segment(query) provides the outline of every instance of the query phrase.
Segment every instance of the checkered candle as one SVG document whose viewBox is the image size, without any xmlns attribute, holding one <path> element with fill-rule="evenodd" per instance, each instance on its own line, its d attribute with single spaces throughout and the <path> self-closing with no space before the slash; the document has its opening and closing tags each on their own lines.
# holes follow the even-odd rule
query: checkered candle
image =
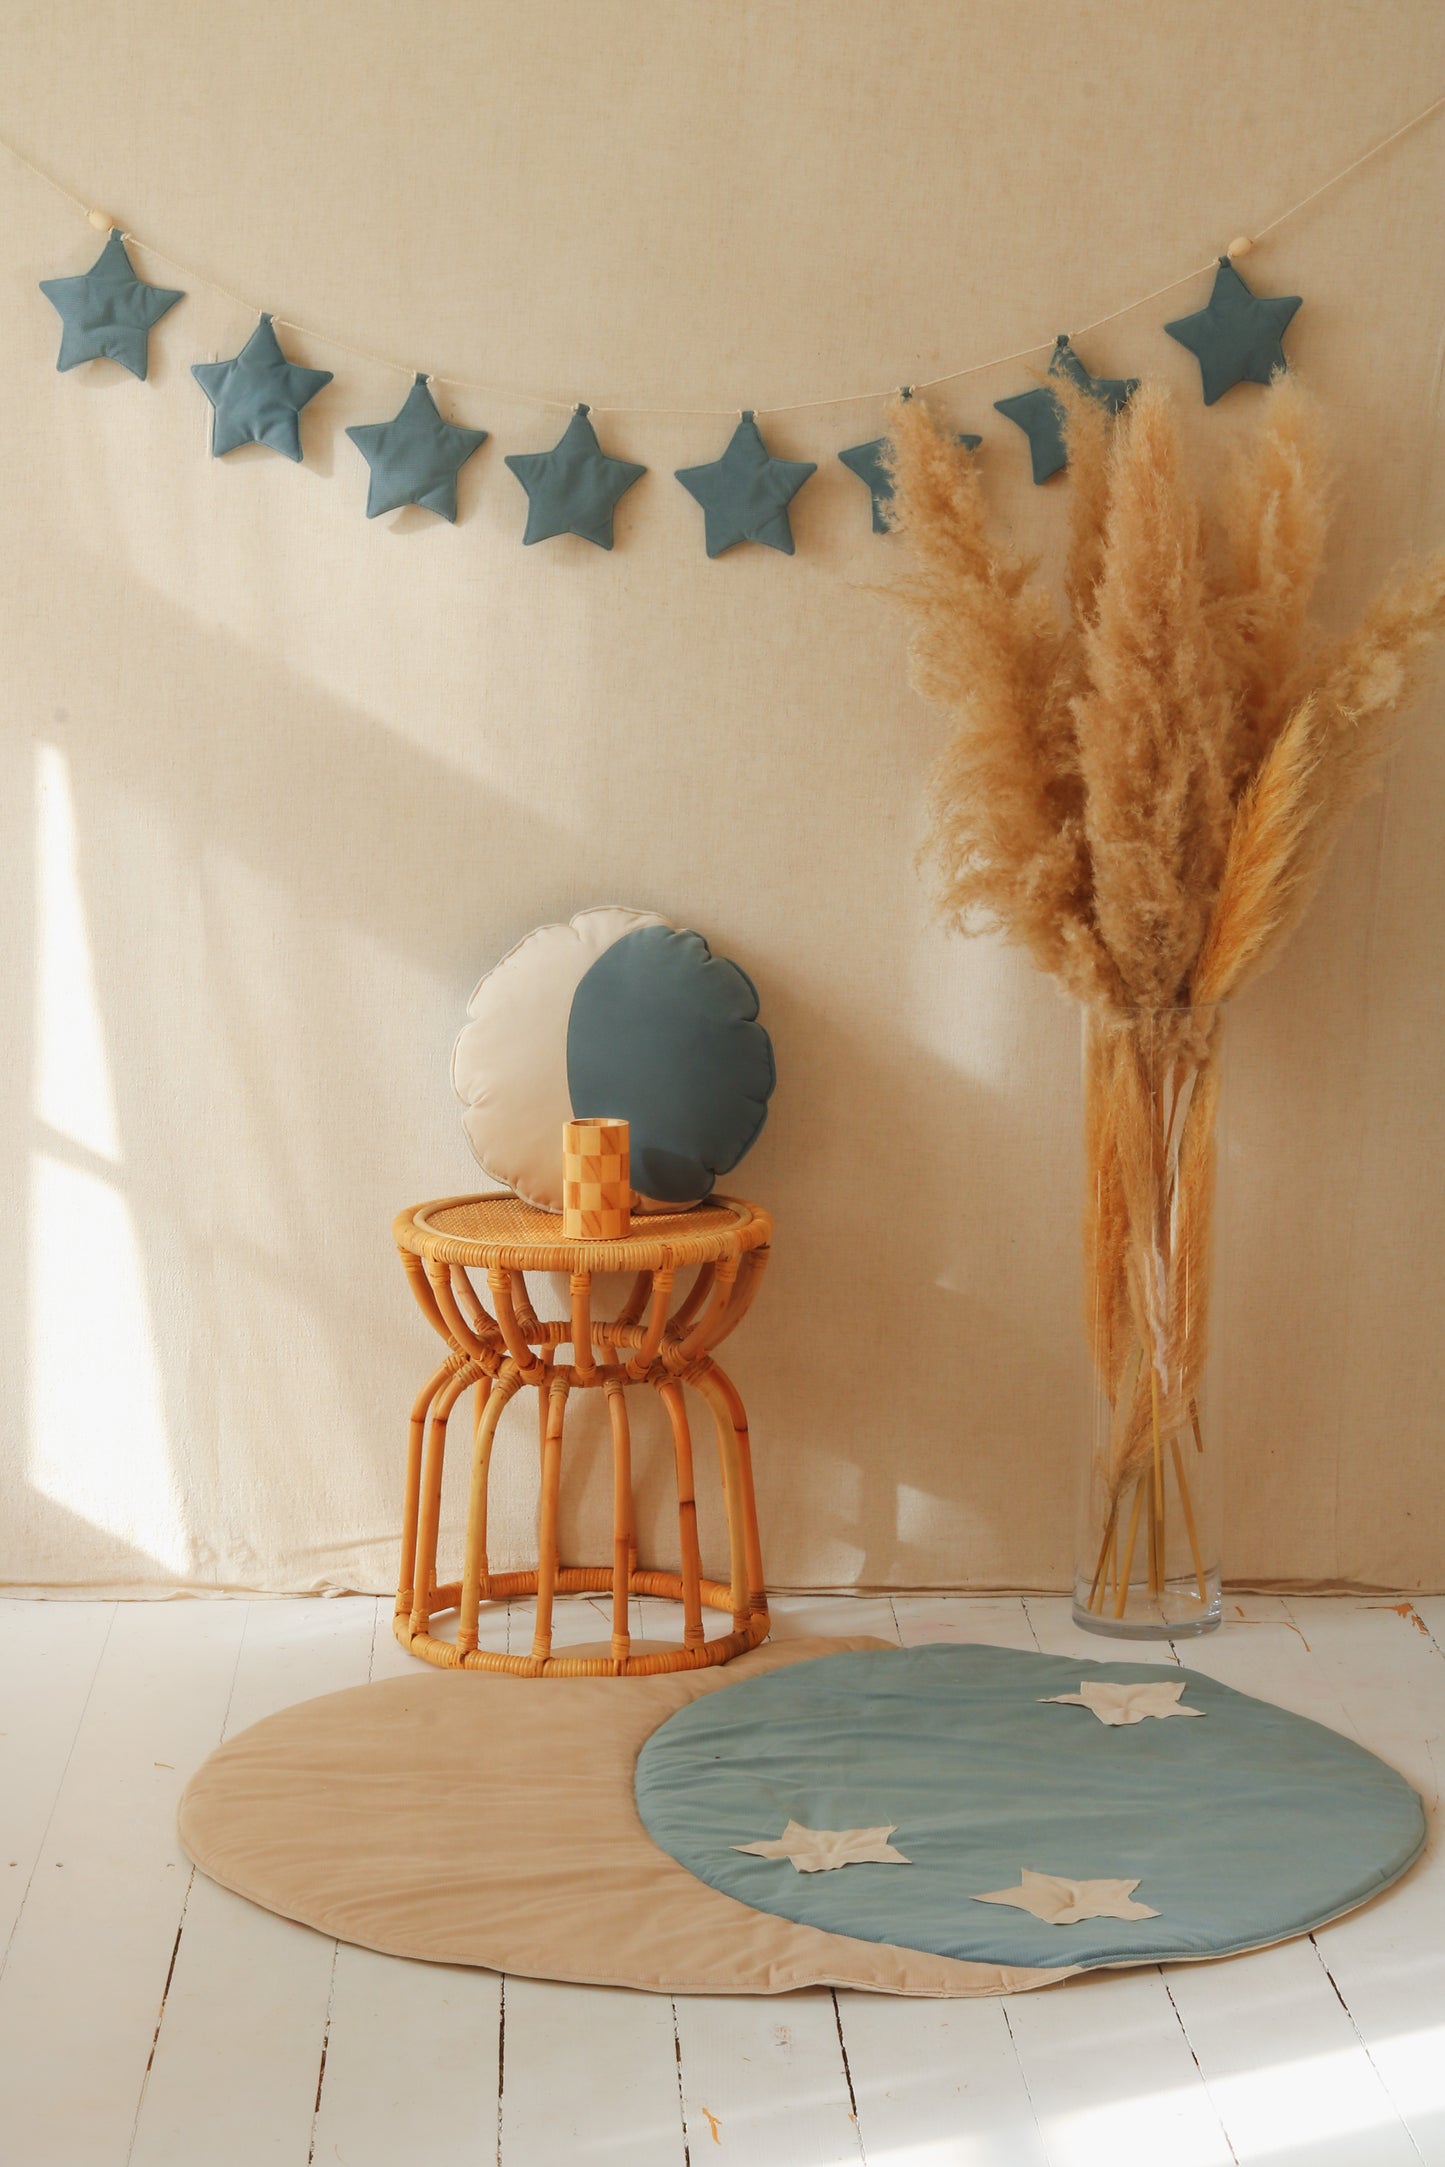
<svg viewBox="0 0 1445 2167">
<path fill-rule="evenodd" d="M 568 1240 L 607 1240 L 625 1238 L 630 1231 L 629 1123 L 624 1120 L 589 1119 L 570 1120 L 563 1124 L 563 1236 Z"/>
</svg>

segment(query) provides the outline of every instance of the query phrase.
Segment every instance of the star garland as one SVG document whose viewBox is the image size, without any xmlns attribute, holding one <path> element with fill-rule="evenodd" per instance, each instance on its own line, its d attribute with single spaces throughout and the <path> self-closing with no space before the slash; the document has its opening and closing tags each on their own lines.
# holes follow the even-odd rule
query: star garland
<svg viewBox="0 0 1445 2167">
<path fill-rule="evenodd" d="M 817 470 L 815 462 L 778 457 L 769 449 L 753 410 L 744 410 L 720 457 L 676 471 L 675 479 L 703 509 L 705 553 L 715 559 L 746 542 L 793 556 L 792 501 Z M 41 281 L 40 288 L 62 319 L 59 371 L 108 359 L 146 379 L 150 332 L 185 296 L 182 290 L 147 283 L 135 273 L 120 226 L 93 213 L 90 222 L 108 229 L 101 255 L 86 273 Z M 368 464 L 367 518 L 418 505 L 455 524 L 459 471 L 487 440 L 488 432 L 444 419 L 426 374 L 418 372 L 401 407 L 389 421 L 351 426 L 345 431 Z M 191 372 L 212 406 L 212 455 L 220 459 L 246 444 L 260 444 L 302 462 L 301 413 L 334 376 L 289 360 L 269 313 L 264 313 L 240 351 L 225 361 L 193 364 Z M 523 545 L 569 536 L 612 550 L 616 506 L 648 469 L 603 451 L 587 405 L 579 403 L 557 443 L 548 451 L 509 454 L 504 460 L 528 497 Z M 1256 295 L 1233 261 L 1254 244 L 1241 237 L 1219 258 L 1207 305 L 1162 327 L 1198 359 L 1206 407 L 1242 383 L 1266 384 L 1287 362 L 1282 339 L 1301 303 L 1299 296 Z M 1065 334 L 1059 334 L 1041 381 L 994 404 L 1027 439 L 1033 481 L 1043 484 L 1067 465 L 1065 409 L 1049 380 L 1064 378 L 1117 415 L 1139 381 L 1093 376 Z M 840 450 L 837 457 L 868 489 L 872 532 L 890 533 L 893 487 L 884 436 Z M 955 441 L 972 453 L 984 440 L 965 431 Z"/>
<path fill-rule="evenodd" d="M 1238 271 L 1235 259 L 1445 110 L 1441 93 L 1249 235 L 1238 236 L 1218 260 L 1207 305 L 1164 325 L 1167 334 L 1196 355 L 1207 407 L 1242 383 L 1265 383 L 1287 363 L 1282 339 L 1301 303 L 1298 296 L 1256 295 Z M 89 206 L 7 141 L 0 150 L 108 237 L 101 256 L 88 272 L 39 282 L 63 322 L 57 369 L 67 371 L 94 360 L 112 360 L 143 380 L 147 376 L 149 332 L 185 295 L 137 277 L 117 221 Z M 748 410 L 721 459 L 677 471 L 677 479 L 704 507 L 707 554 L 717 556 L 746 540 L 792 555 L 791 499 L 816 469 L 810 462 L 778 460 L 768 450 Z M 348 429 L 371 469 L 366 516 L 419 504 L 455 522 L 457 472 L 487 436 L 443 421 L 422 373 L 393 421 Z M 266 314 L 243 350 L 227 362 L 192 367 L 213 408 L 212 450 L 218 458 L 248 442 L 267 444 L 300 462 L 299 412 L 332 377 L 289 362 Z M 605 455 L 582 405 L 551 453 L 514 454 L 506 461 L 529 495 L 525 544 L 566 534 L 612 548 L 615 503 L 646 469 Z M 995 405 L 1025 432 L 1035 482 L 1047 480 L 1067 464 L 1059 401 L 1046 380 Z M 883 437 L 840 451 L 839 458 L 868 488 L 873 533 L 889 533 L 892 490 Z M 1048 375 L 1071 377 L 1081 390 L 1118 412 L 1137 380 L 1094 378 L 1061 335 L 1048 362 Z M 1086 328 L 1095 331 L 1203 274 L 1188 273 L 1140 301 L 1125 304 Z M 941 376 L 924 388 L 935 389 L 998 364 L 986 360 Z M 304 330 L 302 334 L 383 367 L 398 364 Z M 887 393 L 798 402 L 800 407 L 853 404 Z M 203 276 L 198 281 L 232 304 L 241 298 Z M 971 451 L 980 440 L 960 434 L 957 442 Z"/>
</svg>

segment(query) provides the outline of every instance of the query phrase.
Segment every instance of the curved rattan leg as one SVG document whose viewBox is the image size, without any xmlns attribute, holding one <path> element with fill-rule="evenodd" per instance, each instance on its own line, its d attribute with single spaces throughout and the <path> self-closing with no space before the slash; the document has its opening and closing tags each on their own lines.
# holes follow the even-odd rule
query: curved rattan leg
<svg viewBox="0 0 1445 2167">
<path fill-rule="evenodd" d="M 456 1644 L 461 1655 L 477 1648 L 480 1600 L 489 1591 L 488 1532 L 488 1487 L 490 1460 L 498 1424 L 504 1408 L 521 1383 L 514 1364 L 505 1362 L 481 1408 L 474 1439 L 463 1576 Z"/>
<path fill-rule="evenodd" d="M 676 1465 L 684 1616 L 684 1648 L 700 1647 L 705 1643 L 701 1601 L 701 1565 L 698 1537 L 691 1438 L 681 1384 L 674 1379 L 657 1380 L 655 1386 L 667 1410 L 672 1432 Z"/>
<path fill-rule="evenodd" d="M 545 1458 L 549 1408 L 549 1391 L 552 1374 L 551 1367 L 552 1357 L 550 1349 L 542 1354 L 543 1375 L 536 1382 L 538 1397 L 538 1434 L 539 1470 Z"/>
<path fill-rule="evenodd" d="M 483 1374 L 480 1363 L 467 1362 L 457 1369 L 435 1398 L 431 1409 L 421 1486 L 418 1533 L 411 1618 L 412 1635 L 427 1632 L 430 1619 L 440 1513 L 440 1497 L 447 1427 L 452 1409 L 463 1392 Z"/>
<path fill-rule="evenodd" d="M 746 1630 L 750 1616 L 742 1471 L 735 1427 L 727 1395 L 704 1366 L 687 1378 L 707 1401 L 714 1416 L 729 1543 L 731 1605 L 735 1630 Z"/>
<path fill-rule="evenodd" d="M 427 1418 L 433 1399 L 448 1377 L 461 1366 L 462 1358 L 458 1353 L 448 1357 L 429 1378 L 414 1402 L 410 1415 L 405 1482 L 399 1582 L 395 1610 L 397 1617 L 410 1616 L 416 1579 L 416 1559 L 423 1453 Z"/>
<path fill-rule="evenodd" d="M 735 1385 L 715 1359 L 709 1358 L 704 1374 L 722 1395 L 733 1425 L 738 1464 L 738 1483 L 742 1513 L 744 1545 L 748 1584 L 748 1602 L 751 1613 L 766 1620 L 768 1613 L 758 1520 L 754 1490 L 748 1425 L 744 1405 Z"/>
<path fill-rule="evenodd" d="M 639 1551 L 636 1518 L 636 1496 L 631 1480 L 631 1471 L 629 1466 L 629 1480 L 625 1505 L 625 1521 L 629 1585 L 639 1566 Z"/>
<path fill-rule="evenodd" d="M 633 1515 L 629 1421 L 622 1378 L 609 1374 L 603 1381 L 608 1408 L 613 1451 L 613 1614 L 611 1651 L 614 1658 L 625 1662 L 631 1650 L 628 1611 L 633 1555 Z"/>
<path fill-rule="evenodd" d="M 558 1543 L 558 1516 L 562 1438 L 568 1387 L 567 1378 L 554 1374 L 549 1382 L 543 1453 L 539 1531 L 537 1596 L 532 1654 L 535 1661 L 544 1661 L 550 1656 L 553 1606 L 559 1562 Z"/>
</svg>

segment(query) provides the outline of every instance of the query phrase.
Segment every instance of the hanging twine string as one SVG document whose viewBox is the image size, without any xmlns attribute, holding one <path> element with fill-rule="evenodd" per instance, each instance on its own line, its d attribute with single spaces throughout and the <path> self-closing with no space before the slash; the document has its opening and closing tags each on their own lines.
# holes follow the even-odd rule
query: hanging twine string
<svg viewBox="0 0 1445 2167">
<path fill-rule="evenodd" d="M 1238 258 L 1445 108 L 1445 92 L 1250 235 L 1238 235 L 1225 251 L 1230 259 Z M 273 323 L 313 343 L 356 360 L 412 378 L 419 373 L 415 365 L 349 343 L 292 318 L 275 315 Z M 576 400 L 548 398 L 482 380 L 434 374 L 430 382 L 487 398 L 561 412 L 576 411 Z M 251 301 L 175 259 L 125 228 L 124 237 L 191 286 L 200 286 L 251 316 L 263 312 Z M 1054 336 L 911 385 L 913 392 L 938 389 L 990 370 L 1030 359 L 1054 346 Z M 87 203 L 1 138 L 0 147 L 13 161 L 69 204 L 97 230 L 108 231 L 119 222 Z M 1071 336 L 1084 337 L 1190 284 L 1215 267 L 1217 256 L 1206 263 L 1078 328 Z M 895 384 L 831 397 L 809 399 L 755 409 L 760 413 L 779 415 L 880 401 L 897 395 Z M 592 405 L 592 414 L 712 419 L 739 412 L 735 406 L 692 407 Z"/>
</svg>

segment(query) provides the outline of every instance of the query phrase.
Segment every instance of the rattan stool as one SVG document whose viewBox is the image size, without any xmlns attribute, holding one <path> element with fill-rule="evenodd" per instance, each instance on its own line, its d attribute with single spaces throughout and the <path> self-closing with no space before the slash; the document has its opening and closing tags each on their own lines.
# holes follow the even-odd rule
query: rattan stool
<svg viewBox="0 0 1445 2167">
<path fill-rule="evenodd" d="M 764 1640 L 769 1627 L 744 1404 L 711 1352 L 746 1314 L 767 1262 L 772 1220 L 757 1206 L 721 1196 L 686 1212 L 638 1216 L 623 1240 L 565 1241 L 559 1218 L 504 1194 L 444 1199 L 405 1210 L 394 1222 L 394 1236 L 416 1300 L 449 1351 L 414 1402 L 410 1425 L 395 1634 L 413 1653 L 441 1667 L 499 1670 L 526 1676 L 637 1675 L 723 1664 Z M 613 1556 L 610 1566 L 562 1565 L 557 1552 L 558 1497 L 565 1409 L 570 1392 L 600 1389 L 607 1399 L 613 1458 Z M 542 1478 L 537 1568 L 493 1573 L 487 1553 L 488 1477 L 501 1411 L 523 1385 L 538 1390 Z M 669 1417 L 677 1482 L 681 1573 L 638 1567 L 626 1391 L 639 1384 L 656 1390 Z M 719 1449 L 730 1557 L 727 1584 L 702 1577 L 685 1387 L 692 1386 L 712 1409 Z M 441 1489 L 449 1416 L 468 1388 L 476 1389 L 471 1477 L 462 1581 L 438 1586 L 435 1579 Z M 553 1595 L 611 1589 L 614 1598 L 610 1655 L 551 1654 Z M 481 1603 L 536 1593 L 532 1654 L 504 1655 L 477 1645 Z M 633 1655 L 628 1627 L 628 1594 L 671 1597 L 683 1604 L 681 1645 Z M 542 1323 L 531 1306 L 526 1271 L 565 1272 L 570 1276 L 571 1320 Z M 594 1319 L 590 1303 L 594 1273 L 633 1273 L 631 1289 L 614 1319 Z M 704 1638 L 702 1606 L 732 1614 L 733 1631 L 710 1641 Z M 432 1618 L 456 1608 L 459 1615 L 455 1642 L 432 1634 Z M 670 1315 L 676 1273 L 695 1265 L 698 1277 Z M 484 1271 L 491 1308 L 483 1303 L 469 1275 Z"/>
</svg>

